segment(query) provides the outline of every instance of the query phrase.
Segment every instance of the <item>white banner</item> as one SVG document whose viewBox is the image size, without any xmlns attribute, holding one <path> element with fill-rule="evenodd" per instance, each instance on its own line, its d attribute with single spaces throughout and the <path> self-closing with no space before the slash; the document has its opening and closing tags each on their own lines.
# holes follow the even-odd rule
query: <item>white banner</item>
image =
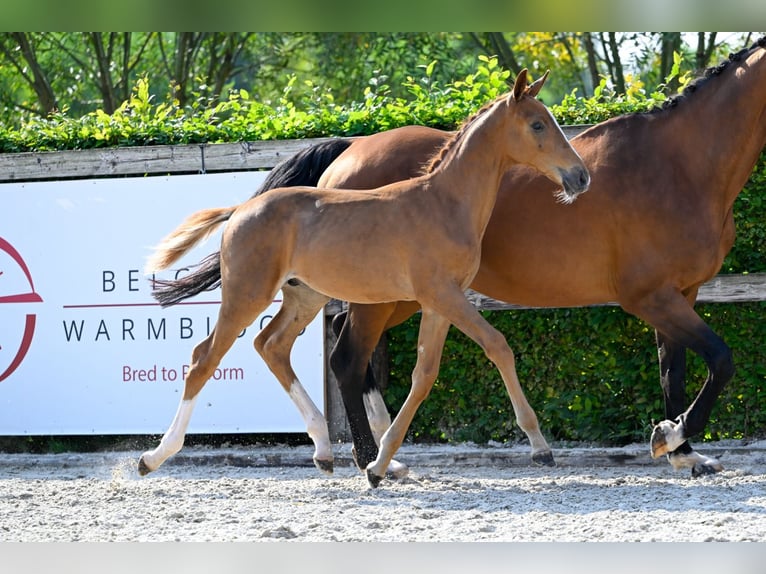
<svg viewBox="0 0 766 574">
<path fill-rule="evenodd" d="M 235 205 L 250 197 L 265 178 L 265 172 L 11 184 L 0 184 L 0 435 L 53 434 L 162 434 L 171 422 L 183 390 L 183 378 L 193 347 L 209 333 L 217 318 L 221 290 L 204 293 L 177 306 L 161 309 L 151 297 L 151 283 L 142 270 L 152 247 L 191 213 L 203 208 Z M 189 433 L 305 432 L 299 413 L 251 345 L 256 333 L 280 307 L 276 301 L 238 340 L 200 394 Z M 297 340 L 292 356 L 296 372 L 319 409 L 323 408 L 323 321 L 319 315 Z M 220 232 L 185 256 L 175 268 L 194 264 L 219 247 Z M 171 279 L 173 271 L 157 276 Z"/>
</svg>

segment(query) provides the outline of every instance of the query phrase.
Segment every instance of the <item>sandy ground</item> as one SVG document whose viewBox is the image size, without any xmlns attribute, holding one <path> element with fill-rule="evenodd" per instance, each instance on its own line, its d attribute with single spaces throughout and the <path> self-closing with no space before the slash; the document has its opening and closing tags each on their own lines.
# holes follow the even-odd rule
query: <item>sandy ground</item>
<svg viewBox="0 0 766 574">
<path fill-rule="evenodd" d="M 431 446 L 405 445 L 397 458 L 412 467 L 408 478 L 385 481 L 374 490 L 351 464 L 347 445 L 338 445 L 335 475 L 323 476 L 310 464 L 311 446 L 240 449 L 185 449 L 156 472 L 141 479 L 135 470 L 139 452 L 44 455 L 0 455 L 0 541 L 472 541 L 684 541 L 766 541 L 766 441 L 751 444 L 701 445 L 700 452 L 720 457 L 726 468 L 721 474 L 693 479 L 687 472 L 674 472 L 664 459 L 652 461 L 643 445 L 618 449 L 553 449 L 559 465 L 553 469 L 530 466 L 526 447 Z"/>
</svg>

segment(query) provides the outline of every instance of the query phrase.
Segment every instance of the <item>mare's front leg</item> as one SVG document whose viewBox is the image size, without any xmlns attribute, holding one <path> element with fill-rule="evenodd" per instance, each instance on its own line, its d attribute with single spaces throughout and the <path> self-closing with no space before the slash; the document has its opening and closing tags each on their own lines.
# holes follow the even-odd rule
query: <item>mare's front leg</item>
<svg viewBox="0 0 766 574">
<path fill-rule="evenodd" d="M 328 298 L 302 284 L 294 285 L 285 284 L 282 288 L 283 301 L 279 311 L 254 339 L 254 346 L 296 406 L 306 424 L 307 432 L 315 446 L 313 460 L 316 467 L 325 474 L 332 474 L 334 469 L 334 457 L 326 420 L 323 414 L 316 406 L 300 382 L 290 363 L 290 356 L 295 340 L 327 302 Z"/>
<path fill-rule="evenodd" d="M 663 392 L 665 407 L 665 419 L 671 421 L 678 418 L 686 409 L 685 379 L 686 371 L 686 348 L 657 331 L 656 336 L 660 374 L 660 381 Z M 691 468 L 694 476 L 717 472 L 723 469 L 721 463 L 712 457 L 705 456 L 695 451 L 686 439 L 682 444 L 672 451 L 667 453 L 667 459 L 675 469 Z"/>
<path fill-rule="evenodd" d="M 725 343 L 695 312 L 691 302 L 673 288 L 649 294 L 637 304 L 624 308 L 654 326 L 658 333 L 659 356 L 661 373 L 661 381 L 665 395 L 667 419 L 654 426 L 650 442 L 651 453 L 654 458 L 667 454 L 671 463 L 677 467 L 691 466 L 693 475 L 706 474 L 723 470 L 722 465 L 715 459 L 696 455 L 687 443 L 687 439 L 702 431 L 707 423 L 715 402 L 725 384 L 732 378 L 734 370 L 731 350 Z M 684 398 L 683 381 L 678 368 L 682 359 L 680 355 L 684 347 L 692 350 L 704 360 L 708 368 L 708 376 L 699 393 L 688 409 L 683 410 Z"/>
</svg>

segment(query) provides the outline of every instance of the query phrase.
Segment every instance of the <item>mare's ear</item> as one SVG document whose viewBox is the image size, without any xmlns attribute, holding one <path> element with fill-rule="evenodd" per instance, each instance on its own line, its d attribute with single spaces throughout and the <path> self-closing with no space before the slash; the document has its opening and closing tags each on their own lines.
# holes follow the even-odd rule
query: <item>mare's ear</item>
<svg viewBox="0 0 766 574">
<path fill-rule="evenodd" d="M 527 69 L 523 68 L 517 75 L 513 89 L 513 98 L 518 102 L 524 94 L 527 88 Z"/>
<path fill-rule="evenodd" d="M 551 70 L 547 70 L 543 76 L 531 84 L 526 93 L 532 97 L 536 97 L 539 92 L 544 84 Z"/>
</svg>

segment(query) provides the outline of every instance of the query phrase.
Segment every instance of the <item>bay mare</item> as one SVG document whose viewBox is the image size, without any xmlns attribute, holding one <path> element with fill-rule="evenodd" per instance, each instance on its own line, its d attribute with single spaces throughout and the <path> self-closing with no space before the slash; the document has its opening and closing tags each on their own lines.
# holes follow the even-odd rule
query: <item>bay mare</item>
<svg viewBox="0 0 766 574">
<path fill-rule="evenodd" d="M 494 206 L 501 178 L 513 164 L 531 166 L 564 190 L 557 194 L 562 203 L 569 203 L 589 186 L 589 173 L 546 107 L 535 98 L 548 74 L 528 87 L 526 69 L 517 76 L 512 92 L 487 105 L 450 138 L 431 162 L 426 175 L 365 191 L 296 187 L 280 188 L 233 207 L 208 209 L 195 213 L 163 240 L 146 266 L 149 273 L 168 268 L 201 239 L 225 222 L 220 253 L 222 301 L 217 322 L 211 334 L 195 347 L 177 414 L 157 448 L 140 456 L 139 471 L 145 475 L 181 448 L 198 394 L 238 335 L 272 302 L 279 289 L 284 290 L 281 309 L 255 339 L 254 346 L 299 409 L 316 446 L 314 459 L 319 469 L 332 469 L 332 450 L 324 418 L 306 393 L 289 363 L 294 339 L 331 297 L 366 304 L 400 300 L 416 302 L 422 310 L 417 359 L 409 395 L 393 423 L 380 440 L 378 456 L 366 466 L 369 484 L 377 486 L 402 442 L 418 407 L 435 381 L 448 328 L 451 323 L 479 344 L 499 369 L 511 399 L 518 423 L 530 439 L 534 458 L 546 463 L 552 459 L 549 447 L 541 433 L 535 413 L 528 404 L 516 376 L 513 354 L 503 336 L 489 325 L 463 295 L 479 267 L 482 237 Z M 154 291 L 160 303 L 165 293 L 172 297 L 178 284 L 169 280 Z M 297 281 L 302 287 L 298 298 L 291 288 Z"/>
<path fill-rule="evenodd" d="M 492 216 L 483 239 L 481 264 L 471 287 L 494 298 L 516 304 L 540 307 L 570 307 L 615 302 L 655 328 L 665 417 L 652 434 L 651 451 L 656 457 L 665 453 L 673 468 L 691 468 L 694 475 L 719 471 L 722 467 L 716 459 L 698 454 L 687 440 L 704 430 L 717 397 L 734 372 L 731 350 L 692 309 L 700 286 L 717 273 L 734 240 L 733 205 L 766 142 L 766 37 L 762 39 L 709 70 L 659 110 L 617 117 L 594 126 L 570 141 L 584 160 L 592 176 L 591 191 L 572 206 L 562 206 L 545 193 L 553 185 L 525 168 L 513 168 L 503 179 Z M 417 175 L 430 156 L 451 137 L 449 133 L 423 127 L 406 127 L 352 140 L 334 139 L 303 150 L 275 168 L 257 194 L 276 186 L 307 185 L 370 188 Z M 415 313 L 417 304 L 401 302 L 382 305 L 353 305 L 333 323 L 341 332 L 330 359 L 347 409 L 358 464 L 363 467 L 377 455 L 376 441 L 391 421 L 367 363 L 383 331 Z M 177 301 L 216 287 L 220 278 L 219 253 L 213 253 L 187 278 L 186 288 L 177 290 Z M 709 373 L 700 392 L 689 406 L 685 390 L 687 348 L 704 359 Z"/>
<path fill-rule="evenodd" d="M 570 307 L 617 302 L 624 310 L 648 322 L 655 330 L 666 419 L 654 427 L 649 446 L 653 457 L 665 454 L 675 469 L 691 468 L 693 476 L 721 471 L 720 461 L 695 452 L 687 440 L 704 430 L 717 397 L 734 373 L 732 351 L 693 309 L 699 286 L 714 277 L 735 240 L 733 205 L 766 144 L 766 37 L 762 39 L 709 70 L 659 110 L 613 118 L 587 130 L 571 140 L 592 175 L 591 191 L 569 209 L 549 199 L 550 183 L 525 168 L 514 169 L 505 176 L 483 241 L 481 265 L 471 288 L 496 299 L 531 307 Z M 408 318 L 416 309 L 410 302 L 373 306 L 350 305 L 347 315 L 335 318 L 339 336 L 331 360 L 345 403 L 360 465 L 375 454 L 375 444 L 363 405 L 368 404 L 376 434 L 386 425 L 384 404 L 366 367 L 382 331 Z M 413 126 L 356 140 L 323 173 L 319 185 L 350 187 L 376 186 L 393 177 L 404 178 L 416 173 L 419 165 L 449 134 Z M 698 394 L 687 408 L 685 389 L 686 348 L 703 358 L 709 372 Z"/>
</svg>

